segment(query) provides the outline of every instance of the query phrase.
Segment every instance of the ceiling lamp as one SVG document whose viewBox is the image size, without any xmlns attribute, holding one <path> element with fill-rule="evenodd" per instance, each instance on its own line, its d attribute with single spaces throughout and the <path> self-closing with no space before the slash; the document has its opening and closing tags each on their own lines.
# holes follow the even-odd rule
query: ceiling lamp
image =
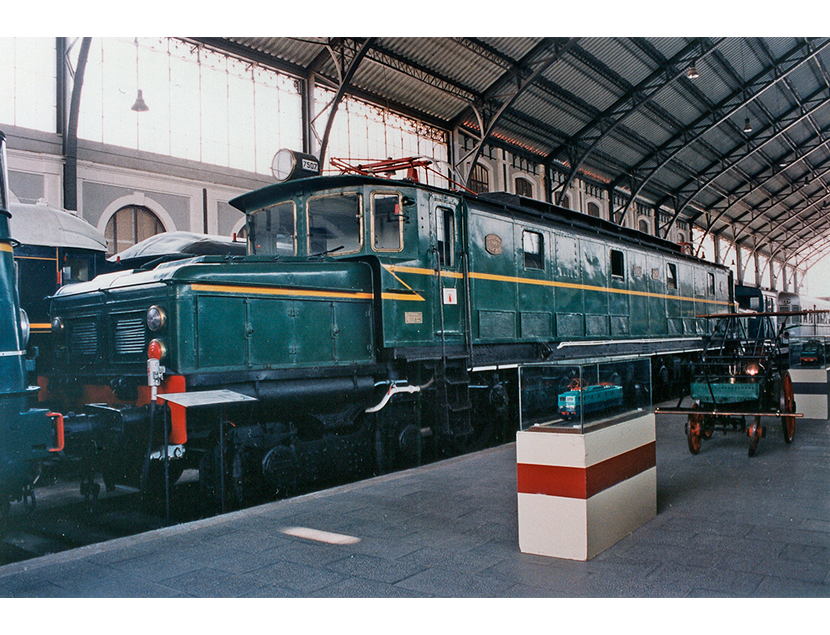
<svg viewBox="0 0 830 635">
<path fill-rule="evenodd" d="M 750 123 L 750 121 L 748 117 L 745 118 L 745 119 L 743 131 L 744 133 L 748 134 L 752 132 L 752 127 Z"/>
<path fill-rule="evenodd" d="M 139 88 L 137 91 L 137 97 L 134 103 L 131 107 L 131 110 L 139 113 L 148 111 L 149 108 L 143 98 L 142 90 Z M 137 86 L 140 86 L 139 70 L 139 44 L 137 38 L 134 39 L 136 50 L 136 82 Z"/>
<path fill-rule="evenodd" d="M 687 69 L 686 73 L 687 79 L 696 79 L 700 76 L 696 68 L 696 64 L 694 60 L 693 60 Z"/>
<path fill-rule="evenodd" d="M 145 112 L 149 110 L 149 108 L 143 98 L 143 94 L 141 89 L 138 89 L 137 98 L 133 105 L 131 106 L 131 110 L 138 112 Z"/>
</svg>

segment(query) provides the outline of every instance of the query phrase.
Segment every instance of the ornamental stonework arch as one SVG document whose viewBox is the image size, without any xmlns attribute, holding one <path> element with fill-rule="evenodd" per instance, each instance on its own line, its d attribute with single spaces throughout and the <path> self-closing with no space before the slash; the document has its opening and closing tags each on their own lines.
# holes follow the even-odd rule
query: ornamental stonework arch
<svg viewBox="0 0 830 635">
<path fill-rule="evenodd" d="M 176 231 L 175 223 L 169 213 L 157 202 L 142 193 L 134 193 L 134 194 L 121 197 L 111 202 L 105 209 L 98 221 L 97 228 L 102 234 L 106 234 L 107 225 L 119 210 L 129 207 L 135 207 L 144 208 L 154 214 L 162 226 L 164 232 Z"/>
</svg>

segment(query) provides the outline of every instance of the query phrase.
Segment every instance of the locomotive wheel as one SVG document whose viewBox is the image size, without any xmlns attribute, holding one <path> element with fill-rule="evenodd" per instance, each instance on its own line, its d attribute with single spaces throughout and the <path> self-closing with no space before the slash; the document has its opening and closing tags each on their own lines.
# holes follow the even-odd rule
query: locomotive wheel
<svg viewBox="0 0 830 635">
<path fill-rule="evenodd" d="M 704 420 L 704 414 L 690 414 L 688 419 L 687 432 L 687 439 L 689 450 L 693 455 L 697 455 L 700 450 L 702 437 L 701 430 Z M 693 409 L 699 409 L 699 405 L 694 405 Z"/>
<path fill-rule="evenodd" d="M 747 433 L 749 437 L 749 445 L 748 456 L 750 457 L 754 456 L 762 435 L 762 427 L 760 423 L 761 417 L 756 415 L 753 422 L 750 426 Z"/>
<path fill-rule="evenodd" d="M 794 413 L 796 409 L 795 402 L 793 384 L 789 372 L 783 376 L 781 394 L 781 402 L 780 407 L 782 412 L 789 413 Z M 781 415 L 783 435 L 786 443 L 792 443 L 794 435 L 795 423 L 795 417 L 791 416 Z"/>
</svg>

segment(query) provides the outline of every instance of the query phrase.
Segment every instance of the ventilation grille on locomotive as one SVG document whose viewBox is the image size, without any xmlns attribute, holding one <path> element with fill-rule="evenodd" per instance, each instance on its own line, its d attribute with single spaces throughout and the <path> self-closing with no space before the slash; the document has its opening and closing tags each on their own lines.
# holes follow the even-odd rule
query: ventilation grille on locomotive
<svg viewBox="0 0 830 635">
<path fill-rule="evenodd" d="M 123 318 L 116 320 L 114 334 L 114 351 L 116 355 L 129 355 L 141 353 L 145 350 L 145 326 L 143 316 L 139 317 Z"/>
<path fill-rule="evenodd" d="M 71 327 L 69 343 L 72 355 L 87 356 L 93 356 L 97 354 L 98 350 L 98 330 L 94 319 L 75 322 Z"/>
</svg>

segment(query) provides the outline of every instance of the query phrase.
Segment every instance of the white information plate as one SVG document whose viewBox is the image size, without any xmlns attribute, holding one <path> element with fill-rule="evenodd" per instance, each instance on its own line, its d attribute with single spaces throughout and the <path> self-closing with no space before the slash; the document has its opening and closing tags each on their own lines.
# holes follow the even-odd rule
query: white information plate
<svg viewBox="0 0 830 635">
<path fill-rule="evenodd" d="M 217 390 L 165 394 L 159 394 L 158 398 L 177 404 L 186 408 L 193 407 L 259 401 L 255 398 L 229 390 L 221 389 Z"/>
</svg>

